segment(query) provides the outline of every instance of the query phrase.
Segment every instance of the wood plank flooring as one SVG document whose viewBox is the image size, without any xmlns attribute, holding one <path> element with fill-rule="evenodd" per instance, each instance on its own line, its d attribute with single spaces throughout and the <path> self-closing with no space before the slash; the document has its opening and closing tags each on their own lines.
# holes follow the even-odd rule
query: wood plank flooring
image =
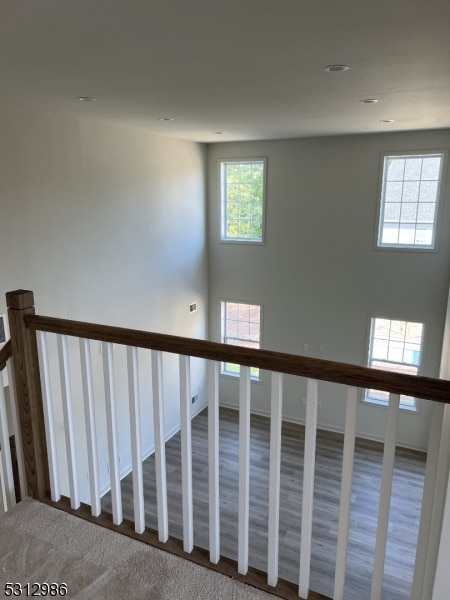
<svg viewBox="0 0 450 600">
<path fill-rule="evenodd" d="M 410 596 L 423 488 L 426 454 L 397 448 L 382 600 L 408 600 Z M 345 600 L 369 600 L 373 564 L 383 448 L 379 443 L 358 439 L 356 444 Z M 310 589 L 332 598 L 333 591 L 342 462 L 343 435 L 318 430 L 315 481 L 311 575 Z M 298 424 L 283 423 L 280 517 L 280 577 L 298 584 L 300 545 L 302 474 L 304 442 L 304 428 Z M 269 453 L 269 420 L 263 417 L 251 415 L 251 457 L 249 551 L 250 566 L 266 571 Z M 220 416 L 220 492 L 221 554 L 237 560 L 238 514 L 237 492 L 238 488 L 238 412 L 221 407 Z M 192 421 L 194 517 L 194 544 L 203 548 L 208 548 L 208 473 L 207 450 L 207 414 L 206 409 Z M 166 444 L 169 526 L 170 536 L 182 539 L 182 516 L 180 438 L 179 433 Z M 154 456 L 144 461 L 144 483 L 146 526 L 157 529 L 157 521 Z M 122 498 L 125 518 L 133 519 L 132 483 L 131 474 L 122 481 Z M 102 499 L 102 510 L 111 511 L 109 494 Z"/>
</svg>

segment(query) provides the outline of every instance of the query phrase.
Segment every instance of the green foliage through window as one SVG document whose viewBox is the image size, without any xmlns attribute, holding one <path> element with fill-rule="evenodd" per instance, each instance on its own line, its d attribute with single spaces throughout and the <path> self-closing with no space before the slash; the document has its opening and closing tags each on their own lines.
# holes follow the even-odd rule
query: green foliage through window
<svg viewBox="0 0 450 600">
<path fill-rule="evenodd" d="M 235 241 L 263 242 L 264 197 L 265 159 L 246 161 L 222 161 L 221 166 L 222 236 L 222 240 Z"/>
</svg>

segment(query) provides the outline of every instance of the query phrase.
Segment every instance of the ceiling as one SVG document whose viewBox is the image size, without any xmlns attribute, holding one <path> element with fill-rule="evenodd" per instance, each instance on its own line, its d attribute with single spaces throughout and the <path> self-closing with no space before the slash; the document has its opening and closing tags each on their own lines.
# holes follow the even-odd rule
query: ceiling
<svg viewBox="0 0 450 600">
<path fill-rule="evenodd" d="M 202 142 L 282 138 L 450 127 L 450 0 L 0 0 L 0 103 L 32 108 L 40 111 L 119 121 L 145 128 L 153 133 Z M 324 66 L 343 63 L 351 67 L 345 72 L 325 72 Z M 79 96 L 96 97 L 95 103 L 78 101 Z M 362 104 L 360 99 L 377 98 L 378 103 Z M 174 120 L 161 121 L 164 116 Z"/>
</svg>

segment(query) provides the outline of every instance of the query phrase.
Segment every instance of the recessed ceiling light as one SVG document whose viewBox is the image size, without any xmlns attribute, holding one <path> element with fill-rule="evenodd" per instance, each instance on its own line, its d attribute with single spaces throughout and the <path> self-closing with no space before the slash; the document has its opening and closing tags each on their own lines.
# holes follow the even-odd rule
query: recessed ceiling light
<svg viewBox="0 0 450 600">
<path fill-rule="evenodd" d="M 368 99 L 363 99 L 358 102 L 365 104 L 370 104 L 377 103 L 378 101 L 378 99 L 372 98 L 366 98 Z"/>
<path fill-rule="evenodd" d="M 323 67 L 325 68 L 323 69 L 328 72 L 340 72 L 348 70 L 350 68 L 348 65 L 340 64 L 334 64 Z"/>
<path fill-rule="evenodd" d="M 77 99 L 82 102 L 92 102 L 96 101 L 96 98 L 88 96 L 81 96 L 77 98 Z"/>
<path fill-rule="evenodd" d="M 174 119 L 170 117 L 159 117 L 158 119 L 161 121 L 173 121 Z"/>
<path fill-rule="evenodd" d="M 378 122 L 382 123 L 392 123 L 395 121 L 392 119 L 383 119 Z"/>
</svg>

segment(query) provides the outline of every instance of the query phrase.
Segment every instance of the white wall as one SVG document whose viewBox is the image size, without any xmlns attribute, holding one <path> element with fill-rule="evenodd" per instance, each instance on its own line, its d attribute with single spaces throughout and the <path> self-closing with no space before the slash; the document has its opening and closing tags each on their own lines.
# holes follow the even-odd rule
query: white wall
<svg viewBox="0 0 450 600">
<path fill-rule="evenodd" d="M 111 124 L 27 111 L 4 106 L 0 110 L 0 314 L 5 310 L 5 292 L 19 288 L 34 290 L 37 313 L 201 338 L 207 334 L 207 294 L 205 196 L 205 149 L 202 145 L 152 136 L 142 130 Z M 174 432 L 179 420 L 179 398 L 176 361 L 170 356 L 165 362 L 166 433 Z M 129 466 L 129 444 L 126 431 L 128 415 L 124 369 L 117 359 L 121 468 Z M 146 453 L 153 445 L 151 428 L 149 359 L 145 354 L 142 358 L 142 411 L 148 427 L 141 446 Z M 81 479 L 85 480 L 86 467 L 83 434 L 83 414 L 79 392 L 80 371 L 75 367 L 72 374 Z M 204 402 L 203 366 L 194 363 L 193 392 L 200 392 L 200 403 Z M 57 405 L 56 417 L 59 436 L 61 464 L 65 462 L 61 411 Z M 104 411 L 100 377 L 97 392 L 98 414 Z M 94 365 L 101 363 L 100 348 L 95 342 L 92 347 Z M 199 311 L 190 315 L 188 304 L 197 300 Z M 101 464 L 102 486 L 106 485 L 106 464 Z M 117 346 L 115 353 L 119 359 L 122 351 Z"/>
<path fill-rule="evenodd" d="M 450 131 L 437 131 L 222 144 L 208 146 L 210 331 L 212 339 L 218 340 L 220 335 L 220 299 L 229 299 L 263 303 L 263 348 L 304 355 L 303 346 L 308 343 L 310 356 L 364 365 L 367 355 L 369 317 L 380 316 L 426 322 L 426 336 L 423 352 L 422 375 L 438 376 L 447 297 L 450 260 L 448 229 L 450 212 L 448 172 L 444 182 L 436 252 L 414 252 L 379 250 L 374 248 L 380 173 L 381 152 L 449 149 Z M 219 159 L 224 158 L 251 158 L 268 157 L 266 239 L 264 246 L 234 245 L 219 243 Z M 341 430 L 344 424 L 345 389 L 322 382 L 319 386 L 320 403 L 319 427 Z M 428 402 L 422 402 L 419 414 L 401 413 L 397 440 L 407 446 L 426 449 L 430 416 Z M 383 437 L 386 412 L 384 408 L 362 405 L 359 411 L 358 434 L 377 439 Z M 300 399 L 305 396 L 305 386 L 288 376 L 285 387 L 284 417 L 302 422 L 306 413 Z M 269 410 L 270 377 L 266 373 L 261 384 L 252 385 L 252 410 L 265 413 Z M 221 401 L 226 404 L 237 405 L 237 383 L 223 376 L 221 383 Z M 324 346 L 325 352 L 319 353 L 319 346 Z"/>
</svg>

